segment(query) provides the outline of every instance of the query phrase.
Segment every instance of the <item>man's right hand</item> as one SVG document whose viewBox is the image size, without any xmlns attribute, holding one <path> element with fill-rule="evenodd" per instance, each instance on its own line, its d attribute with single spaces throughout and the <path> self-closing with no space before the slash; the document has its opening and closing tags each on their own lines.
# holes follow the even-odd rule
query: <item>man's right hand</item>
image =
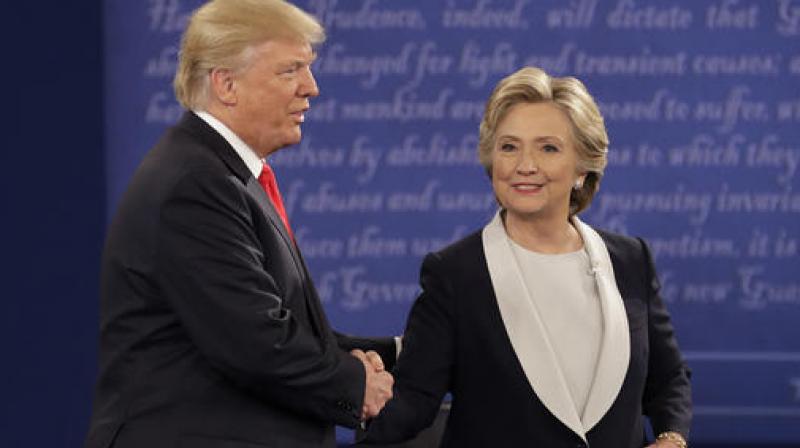
<svg viewBox="0 0 800 448">
<path fill-rule="evenodd" d="M 362 420 L 372 418 L 378 415 L 388 400 L 392 398 L 392 390 L 394 379 L 392 375 L 384 370 L 383 362 L 378 354 L 372 351 L 365 353 L 360 350 L 356 349 L 351 351 L 352 355 L 361 360 L 364 365 L 366 373 L 366 387 L 362 409 Z"/>
</svg>

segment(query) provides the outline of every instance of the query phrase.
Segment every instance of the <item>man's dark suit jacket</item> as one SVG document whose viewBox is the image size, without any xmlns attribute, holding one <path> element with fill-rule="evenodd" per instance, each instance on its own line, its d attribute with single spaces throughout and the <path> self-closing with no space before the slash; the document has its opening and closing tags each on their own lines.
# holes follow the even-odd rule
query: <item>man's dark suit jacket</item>
<svg viewBox="0 0 800 448">
<path fill-rule="evenodd" d="M 100 367 L 87 448 L 223 447 L 228 448 L 335 446 L 334 424 L 352 427 L 358 425 L 365 386 L 365 372 L 361 362 L 344 351 L 354 347 L 377 350 L 390 366 L 395 357 L 393 340 L 359 340 L 332 333 L 301 255 L 256 179 L 226 140 L 193 113 L 188 112 L 146 156 L 123 197 L 108 234 L 102 261 Z"/>
<path fill-rule="evenodd" d="M 446 392 L 452 393 L 452 403 L 442 442 L 442 447 L 535 447 L 548 448 L 585 447 L 584 441 L 550 412 L 530 386 L 509 338 L 496 300 L 480 231 L 425 259 L 421 271 L 422 294 L 413 306 L 404 336 L 403 349 L 395 369 L 395 395 L 378 418 L 371 423 L 365 441 L 386 443 L 408 439 L 432 422 Z M 617 286 L 624 303 L 630 335 L 630 359 L 620 391 L 604 416 L 586 435 L 589 448 L 636 448 L 644 446 L 643 414 L 650 416 L 655 432 L 670 430 L 688 434 L 691 416 L 689 372 L 679 353 L 668 314 L 658 294 L 658 284 L 648 250 L 640 240 L 599 231 L 610 255 Z"/>
</svg>

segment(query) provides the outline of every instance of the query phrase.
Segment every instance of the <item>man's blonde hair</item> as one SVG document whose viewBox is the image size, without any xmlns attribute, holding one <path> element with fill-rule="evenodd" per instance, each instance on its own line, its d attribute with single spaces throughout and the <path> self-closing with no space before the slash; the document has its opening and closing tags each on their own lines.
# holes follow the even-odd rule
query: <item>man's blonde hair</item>
<svg viewBox="0 0 800 448">
<path fill-rule="evenodd" d="M 269 40 L 285 38 L 316 45 L 324 41 L 325 37 L 324 29 L 315 18 L 293 5 L 282 0 L 211 0 L 194 12 L 182 37 L 178 66 L 173 83 L 176 98 L 186 109 L 199 110 L 205 109 L 209 96 L 209 74 L 213 68 L 225 68 L 238 71 L 247 67 L 253 47 Z"/>
</svg>

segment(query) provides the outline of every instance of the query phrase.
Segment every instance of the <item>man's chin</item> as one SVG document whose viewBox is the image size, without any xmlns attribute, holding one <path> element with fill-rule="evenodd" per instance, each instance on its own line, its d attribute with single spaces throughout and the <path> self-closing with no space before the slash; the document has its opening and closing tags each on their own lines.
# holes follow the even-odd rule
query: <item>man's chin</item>
<svg viewBox="0 0 800 448">
<path fill-rule="evenodd" d="M 302 133 L 299 126 L 297 126 L 297 128 L 287 136 L 286 142 L 284 146 L 289 146 L 299 144 L 302 138 Z"/>
<path fill-rule="evenodd" d="M 300 143 L 302 138 L 298 137 L 294 139 L 288 139 L 282 147 L 287 147 L 296 145 Z"/>
<path fill-rule="evenodd" d="M 295 145 L 300 143 L 302 135 L 299 129 L 297 132 L 286 135 L 278 145 L 276 145 L 276 149 L 271 152 L 273 152 L 289 146 Z"/>
</svg>

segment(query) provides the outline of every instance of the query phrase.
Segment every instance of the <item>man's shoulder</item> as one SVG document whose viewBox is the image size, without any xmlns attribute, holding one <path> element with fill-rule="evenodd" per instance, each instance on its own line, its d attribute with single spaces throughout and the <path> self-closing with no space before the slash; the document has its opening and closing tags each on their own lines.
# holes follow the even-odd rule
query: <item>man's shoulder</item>
<svg viewBox="0 0 800 448">
<path fill-rule="evenodd" d="M 144 207 L 160 207 L 182 189 L 196 190 L 198 185 L 225 185 L 229 183 L 230 172 L 224 163 L 206 143 L 195 135 L 176 125 L 166 130 L 159 140 L 145 155 L 133 174 L 121 199 L 119 208 L 140 210 Z"/>
<path fill-rule="evenodd" d="M 215 142 L 209 141 L 201 134 L 197 133 L 179 123 L 167 129 L 158 141 L 145 156 L 140 167 L 140 171 L 152 173 L 168 178 L 175 177 L 181 177 L 194 172 L 225 174 L 225 165 L 215 153 L 212 146 Z"/>
<path fill-rule="evenodd" d="M 171 155 L 177 157 L 183 157 L 192 156 L 194 157 L 211 155 L 210 146 L 213 142 L 210 139 L 210 134 L 203 131 L 194 121 L 199 119 L 191 115 L 195 120 L 184 117 L 178 122 L 166 129 L 159 139 L 153 147 L 151 153 L 157 154 L 163 156 Z"/>
</svg>

